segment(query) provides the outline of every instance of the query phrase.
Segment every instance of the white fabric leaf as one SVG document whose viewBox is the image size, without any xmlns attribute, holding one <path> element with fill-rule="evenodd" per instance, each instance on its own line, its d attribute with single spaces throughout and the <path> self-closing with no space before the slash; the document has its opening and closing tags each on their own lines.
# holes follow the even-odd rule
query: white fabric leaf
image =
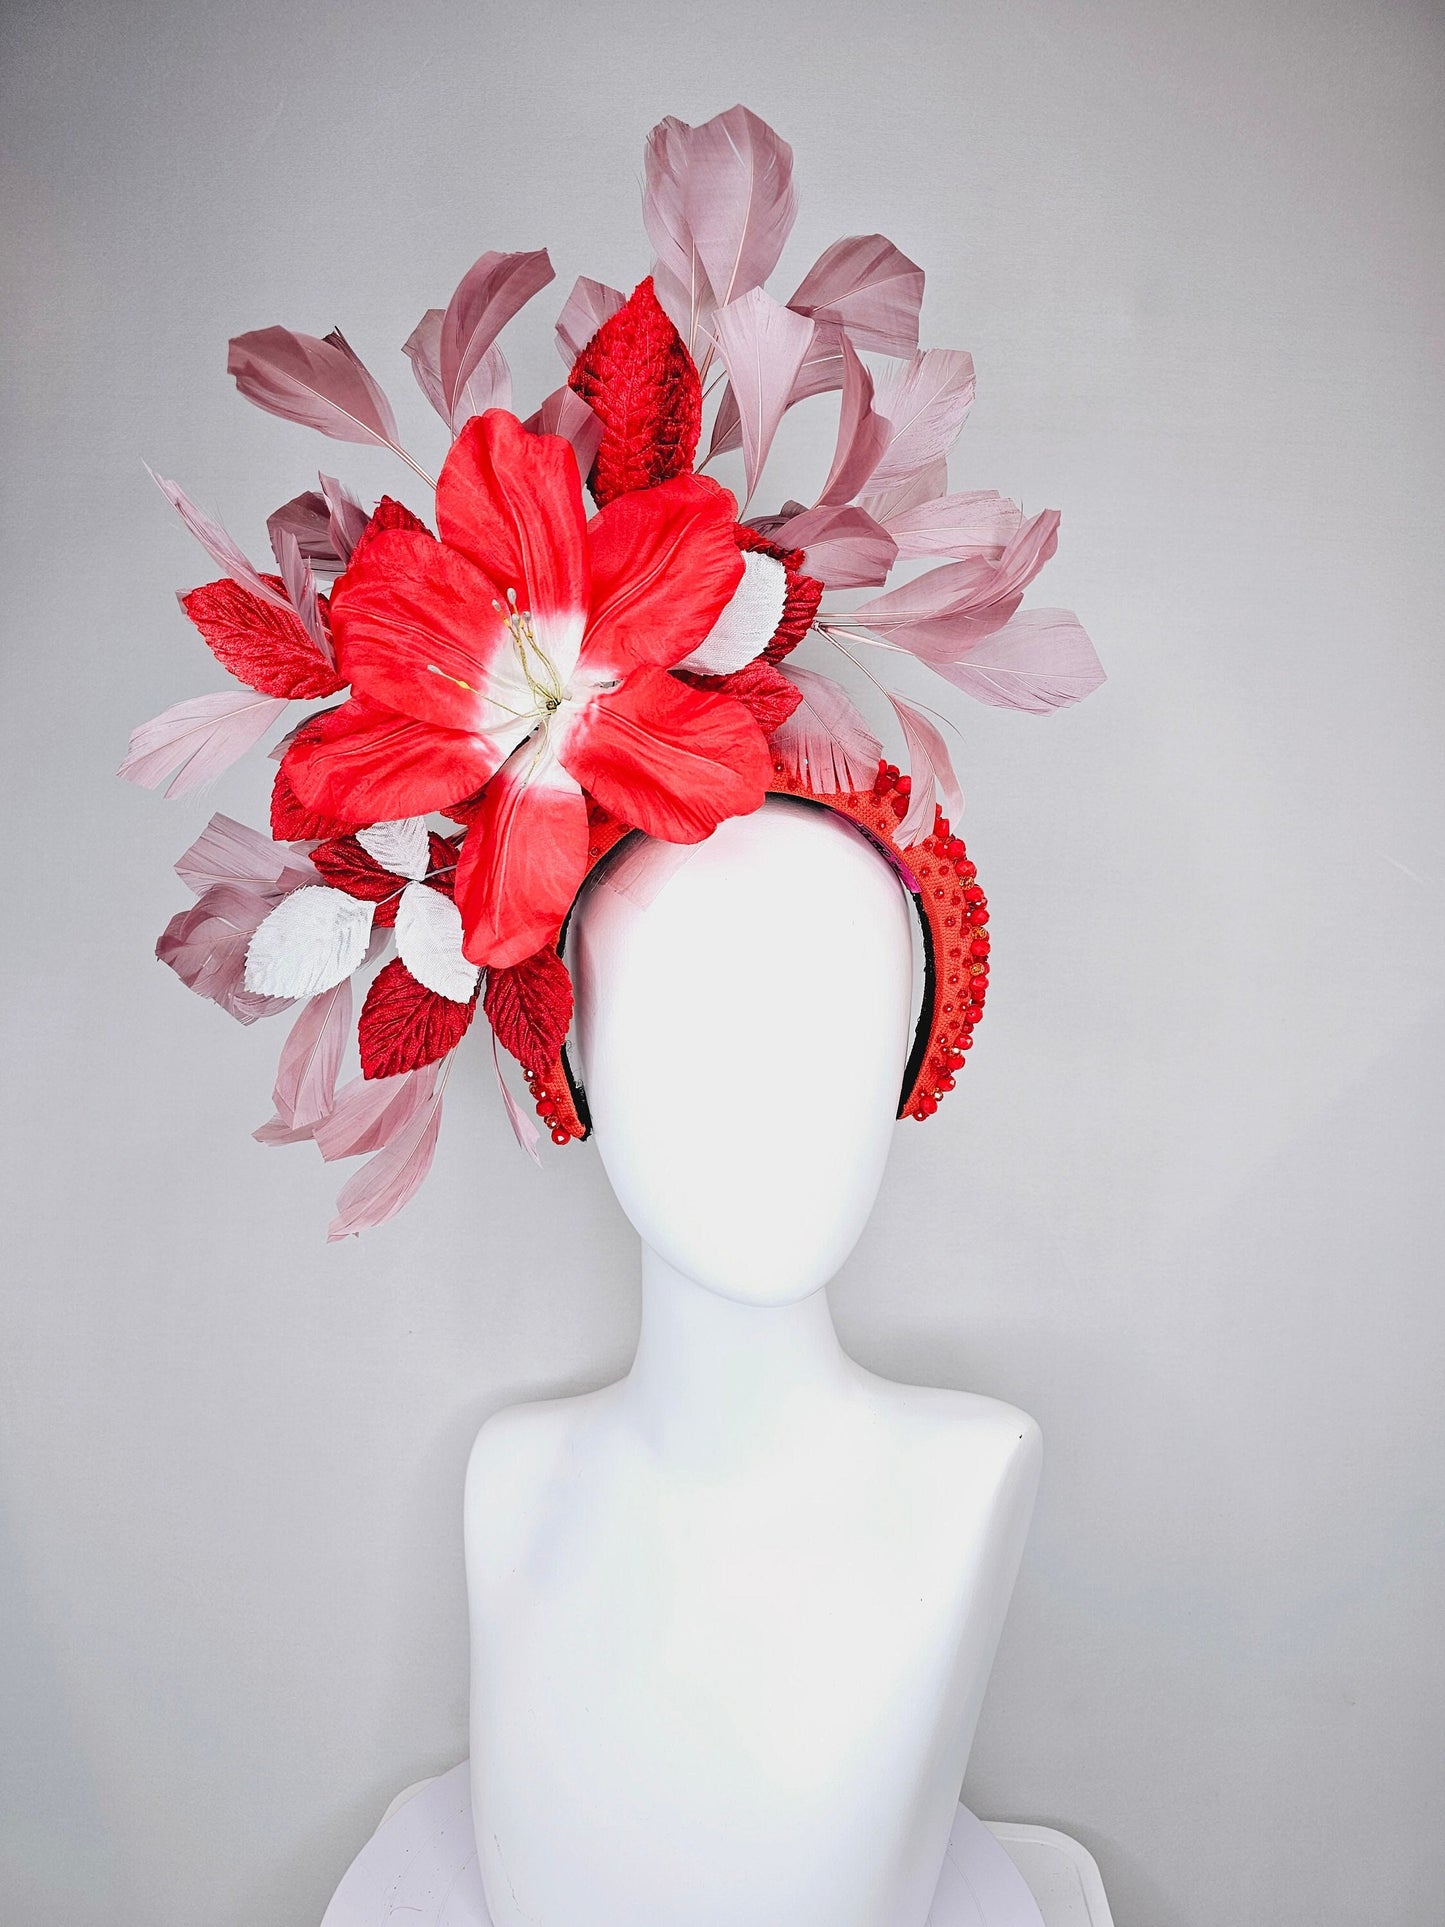
<svg viewBox="0 0 1445 1927">
<path fill-rule="evenodd" d="M 462 949 L 463 930 L 460 912 L 450 898 L 430 886 L 415 882 L 408 885 L 400 897 L 395 930 L 398 955 L 409 973 L 426 988 L 457 1003 L 470 1003 L 481 971 L 464 957 Z"/>
<path fill-rule="evenodd" d="M 307 886 L 292 892 L 268 915 L 253 934 L 246 953 L 245 988 L 255 994 L 296 999 L 318 995 L 350 976 L 367 957 L 375 905 L 328 886 Z"/>
<path fill-rule="evenodd" d="M 424 816 L 376 824 L 357 832 L 357 841 L 380 866 L 393 874 L 417 880 L 425 876 L 430 866 L 427 825 Z"/>
<path fill-rule="evenodd" d="M 774 636 L 783 616 L 787 592 L 786 569 L 775 558 L 754 550 L 743 554 L 744 572 L 737 589 L 706 638 L 676 666 L 697 673 L 723 675 L 738 671 L 758 656 Z"/>
</svg>

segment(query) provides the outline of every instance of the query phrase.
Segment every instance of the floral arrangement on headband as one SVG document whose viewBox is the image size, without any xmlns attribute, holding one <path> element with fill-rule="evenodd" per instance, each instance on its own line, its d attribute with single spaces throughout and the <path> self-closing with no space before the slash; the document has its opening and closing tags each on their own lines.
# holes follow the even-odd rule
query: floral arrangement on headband
<svg viewBox="0 0 1445 1927">
<path fill-rule="evenodd" d="M 239 688 L 182 703 L 134 731 L 121 775 L 178 797 L 232 765 L 296 703 L 311 709 L 277 744 L 269 836 L 217 814 L 175 866 L 197 900 L 168 924 L 156 952 L 188 985 L 245 1023 L 300 1004 L 281 1057 L 264 1143 L 315 1142 L 326 1159 L 368 1155 L 341 1195 L 333 1239 L 385 1221 L 412 1197 L 432 1160 L 448 1067 L 481 1002 L 512 1129 L 535 1158 L 538 1131 L 502 1076 L 498 1042 L 521 1063 L 536 1111 L 559 1144 L 587 1133 L 585 1105 L 563 1055 L 573 1004 L 560 935 L 583 877 L 630 831 L 689 844 L 780 790 L 843 809 L 894 858 L 923 917 L 930 978 L 900 1113 L 930 1115 L 969 1048 L 988 982 L 987 902 L 940 805 L 963 807 L 946 746 L 931 716 L 874 677 L 861 654 L 905 650 L 979 702 L 1043 713 L 1078 700 L 1103 680 L 1093 649 L 1072 614 L 1019 606 L 1057 542 L 1058 513 L 1031 516 L 992 491 L 949 493 L 946 460 L 975 393 L 968 353 L 917 347 L 924 273 L 882 235 L 848 236 L 826 249 L 785 302 L 765 291 L 795 218 L 791 148 L 741 105 L 696 128 L 669 117 L 647 139 L 643 212 L 655 266 L 631 295 L 581 277 L 555 323 L 568 378 L 527 420 L 517 416 L 498 334 L 554 277 L 546 251 L 485 254 L 404 343 L 417 380 L 453 439 L 435 482 L 403 447 L 387 397 L 338 331 L 319 338 L 272 326 L 233 339 L 227 368 L 249 401 L 336 439 L 387 447 L 435 494 L 435 528 L 389 495 L 369 511 L 329 474 L 268 518 L 276 571 L 260 569 L 170 481 L 156 481 L 224 574 L 179 598 L 188 617 Z M 835 454 L 815 501 L 760 513 L 751 504 L 785 411 L 829 390 L 841 393 Z M 841 685 L 789 659 L 809 632 L 845 656 L 889 703 L 908 749 L 904 776 Z M 394 941 L 397 954 L 370 977 L 357 1027 L 361 1075 L 337 1086 L 353 1016 L 352 981 Z M 939 563 L 846 609 L 837 592 L 881 589 L 897 563 Z M 741 450 L 742 503 L 703 470 Z"/>
</svg>

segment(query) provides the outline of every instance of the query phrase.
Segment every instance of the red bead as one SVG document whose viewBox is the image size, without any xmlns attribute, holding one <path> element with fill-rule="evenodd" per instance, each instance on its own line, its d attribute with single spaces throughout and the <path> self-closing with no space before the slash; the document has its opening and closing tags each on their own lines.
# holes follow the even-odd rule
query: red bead
<svg viewBox="0 0 1445 1927">
<path fill-rule="evenodd" d="M 569 1143 L 572 1134 L 567 1129 L 557 1126 L 551 1130 L 551 1138 L 553 1143 L 560 1146 Z"/>
<path fill-rule="evenodd" d="M 931 1116 L 937 1111 L 937 1101 L 932 1095 L 924 1094 L 918 1101 L 918 1109 L 922 1116 Z"/>
<path fill-rule="evenodd" d="M 965 890 L 966 899 L 973 904 L 984 905 L 986 900 L 984 891 L 974 883 Z"/>
<path fill-rule="evenodd" d="M 980 959 L 987 957 L 990 950 L 990 939 L 985 935 L 979 935 L 972 940 L 969 947 L 971 955 L 975 958 Z"/>
<path fill-rule="evenodd" d="M 939 1089 L 945 1093 L 952 1091 L 956 1086 L 956 1080 L 951 1074 L 944 1072 L 938 1080 Z"/>
</svg>

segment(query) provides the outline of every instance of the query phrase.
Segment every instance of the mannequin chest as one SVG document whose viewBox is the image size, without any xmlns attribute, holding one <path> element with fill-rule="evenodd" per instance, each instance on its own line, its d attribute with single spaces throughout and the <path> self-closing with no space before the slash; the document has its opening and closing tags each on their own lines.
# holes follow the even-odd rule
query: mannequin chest
<svg viewBox="0 0 1445 1927">
<path fill-rule="evenodd" d="M 604 1869 L 620 1867 L 616 1919 L 637 1906 L 635 1855 L 653 1856 L 659 1923 L 714 1919 L 697 1911 L 699 1882 L 719 1879 L 719 1840 L 746 1843 L 727 1863 L 736 1892 L 718 1898 L 717 1921 L 765 1920 L 785 1896 L 795 1923 L 872 1920 L 880 1885 L 898 1880 L 906 1841 L 923 1808 L 951 1819 L 970 1729 L 969 1696 L 986 1671 L 1017 1556 L 1003 1518 L 1016 1428 L 960 1426 L 958 1412 L 940 1410 L 932 1423 L 886 1426 L 866 1417 L 748 1474 L 683 1476 L 605 1425 L 543 1443 L 518 1437 L 473 1465 L 467 1534 L 473 1634 L 473 1773 L 480 1828 L 541 1921 L 565 1927 L 581 1893 L 563 1894 L 568 1879 L 584 1880 L 589 1923 L 609 1923 Z M 568 1814 L 570 1874 L 540 1869 L 534 1847 L 543 1832 L 526 1789 L 545 1785 Z M 506 1500 L 487 1502 L 493 1478 L 505 1481 Z"/>
</svg>

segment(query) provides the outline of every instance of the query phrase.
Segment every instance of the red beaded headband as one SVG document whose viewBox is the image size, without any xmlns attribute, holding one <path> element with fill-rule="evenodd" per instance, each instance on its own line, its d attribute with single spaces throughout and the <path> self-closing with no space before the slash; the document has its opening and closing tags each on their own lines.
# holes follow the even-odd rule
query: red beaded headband
<svg viewBox="0 0 1445 1927">
<path fill-rule="evenodd" d="M 833 809 L 864 831 L 899 873 L 914 903 L 922 935 L 923 991 L 913 1041 L 905 1069 L 897 1116 L 922 1120 L 934 1114 L 943 1096 L 953 1090 L 983 1011 L 988 987 L 990 945 L 988 904 L 964 845 L 938 809 L 932 834 L 906 851 L 895 842 L 894 828 L 909 810 L 910 778 L 881 760 L 872 789 L 819 796 L 801 779 L 776 766 L 768 790 Z M 584 1090 L 572 1068 L 565 1043 L 547 1066 L 523 1071 L 537 1114 L 557 1145 L 588 1138 L 592 1127 Z M 600 816 L 593 821 L 588 853 L 589 877 L 634 833 L 625 824 Z"/>
</svg>

